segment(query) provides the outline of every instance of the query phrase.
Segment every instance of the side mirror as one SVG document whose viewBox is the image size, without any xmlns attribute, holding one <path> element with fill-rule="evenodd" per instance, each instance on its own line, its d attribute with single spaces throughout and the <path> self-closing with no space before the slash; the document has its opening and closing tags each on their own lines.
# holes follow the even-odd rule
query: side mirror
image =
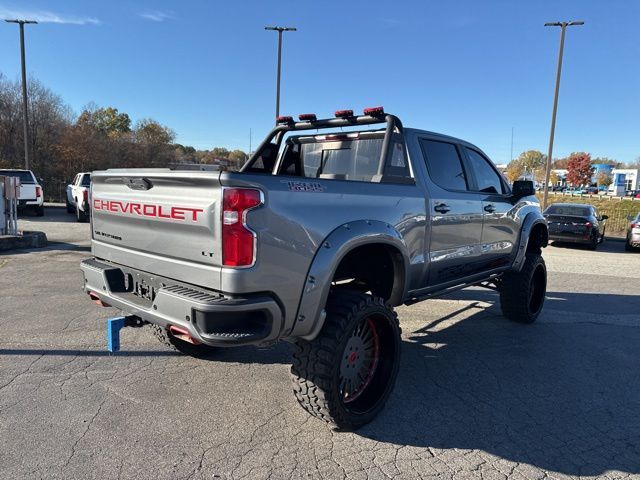
<svg viewBox="0 0 640 480">
<path fill-rule="evenodd" d="M 601 219 L 604 220 L 606 220 L 610 217 L 607 215 L 601 215 Z"/>
<path fill-rule="evenodd" d="M 535 190 L 533 182 L 529 180 L 517 180 L 513 183 L 512 192 L 513 196 L 517 199 L 527 196 L 535 195 Z"/>
</svg>

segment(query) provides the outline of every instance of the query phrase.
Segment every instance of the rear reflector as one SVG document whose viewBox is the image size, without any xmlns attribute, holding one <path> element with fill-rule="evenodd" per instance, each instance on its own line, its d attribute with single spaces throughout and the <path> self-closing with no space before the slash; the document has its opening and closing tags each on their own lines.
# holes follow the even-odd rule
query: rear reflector
<svg viewBox="0 0 640 480">
<path fill-rule="evenodd" d="M 229 188 L 224 190 L 223 197 L 222 230 L 222 249 L 223 265 L 233 267 L 253 265 L 255 258 L 255 234 L 245 226 L 245 216 L 247 211 L 262 204 L 261 193 L 258 189 L 240 188 Z"/>
<path fill-rule="evenodd" d="M 276 119 L 276 123 L 279 124 L 288 124 L 293 123 L 293 118 L 290 116 L 278 116 Z"/>
<path fill-rule="evenodd" d="M 310 121 L 312 122 L 317 120 L 317 118 L 315 114 L 311 113 L 306 113 L 308 114 L 300 114 L 299 116 L 299 120 L 302 121 Z"/>
<path fill-rule="evenodd" d="M 365 114 L 363 115 L 375 116 L 379 116 L 385 114 L 384 109 L 381 105 L 377 107 L 373 107 L 365 108 L 363 112 Z"/>
<path fill-rule="evenodd" d="M 339 111 L 335 111 L 334 116 L 337 118 L 346 118 L 353 117 L 353 110 L 337 110 Z"/>
</svg>

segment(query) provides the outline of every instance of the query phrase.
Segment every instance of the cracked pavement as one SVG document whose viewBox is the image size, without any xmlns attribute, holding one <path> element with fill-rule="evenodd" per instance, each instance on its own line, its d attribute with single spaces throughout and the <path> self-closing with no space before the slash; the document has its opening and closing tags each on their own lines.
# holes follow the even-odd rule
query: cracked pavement
<svg viewBox="0 0 640 480">
<path fill-rule="evenodd" d="M 87 256 L 88 225 L 71 223 L 71 216 L 49 209 L 44 221 L 26 219 L 24 228 L 45 230 L 51 240 L 62 242 L 40 251 L 15 252 L 0 259 L 0 479 L 102 479 L 121 478 L 150 479 L 452 479 L 640 478 L 640 255 L 623 252 L 623 243 L 608 241 L 597 252 L 553 245 L 543 252 L 549 268 L 548 297 L 542 317 L 534 326 L 515 325 L 502 318 L 494 291 L 473 288 L 398 310 L 403 333 L 402 363 L 397 385 L 384 412 L 372 423 L 356 433 L 338 433 L 306 414 L 295 402 L 289 382 L 289 347 L 284 342 L 268 348 L 241 348 L 218 351 L 207 359 L 194 359 L 165 350 L 148 328 L 122 330 L 122 352 L 111 356 L 106 350 L 106 319 L 118 312 L 96 306 L 82 293 L 79 261 Z"/>
</svg>

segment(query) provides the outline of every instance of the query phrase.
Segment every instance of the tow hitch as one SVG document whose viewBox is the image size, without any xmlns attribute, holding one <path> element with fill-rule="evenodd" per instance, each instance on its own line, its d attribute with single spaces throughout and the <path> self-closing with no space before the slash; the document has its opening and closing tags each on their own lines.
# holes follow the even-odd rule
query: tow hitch
<svg viewBox="0 0 640 480">
<path fill-rule="evenodd" d="M 113 353 L 120 350 L 120 330 L 125 327 L 131 327 L 138 328 L 144 326 L 146 322 L 136 316 L 122 316 L 108 319 L 107 324 L 107 328 L 108 350 Z"/>
</svg>

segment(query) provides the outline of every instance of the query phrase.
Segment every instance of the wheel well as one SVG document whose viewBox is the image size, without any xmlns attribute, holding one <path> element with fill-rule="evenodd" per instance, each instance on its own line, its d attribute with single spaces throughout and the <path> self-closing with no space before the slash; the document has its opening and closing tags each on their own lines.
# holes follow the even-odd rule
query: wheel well
<svg viewBox="0 0 640 480">
<path fill-rule="evenodd" d="M 374 295 L 381 297 L 395 306 L 402 303 L 404 290 L 405 277 L 403 257 L 399 250 L 391 245 L 376 243 L 357 247 L 350 251 L 342 259 L 335 272 L 332 283 L 341 286 L 366 292 L 370 291 Z"/>
<path fill-rule="evenodd" d="M 537 253 L 541 253 L 541 249 L 547 246 L 548 242 L 548 231 L 546 225 L 539 223 L 533 227 L 528 239 L 527 248 L 526 252 L 530 253 L 534 252 Z"/>
</svg>

